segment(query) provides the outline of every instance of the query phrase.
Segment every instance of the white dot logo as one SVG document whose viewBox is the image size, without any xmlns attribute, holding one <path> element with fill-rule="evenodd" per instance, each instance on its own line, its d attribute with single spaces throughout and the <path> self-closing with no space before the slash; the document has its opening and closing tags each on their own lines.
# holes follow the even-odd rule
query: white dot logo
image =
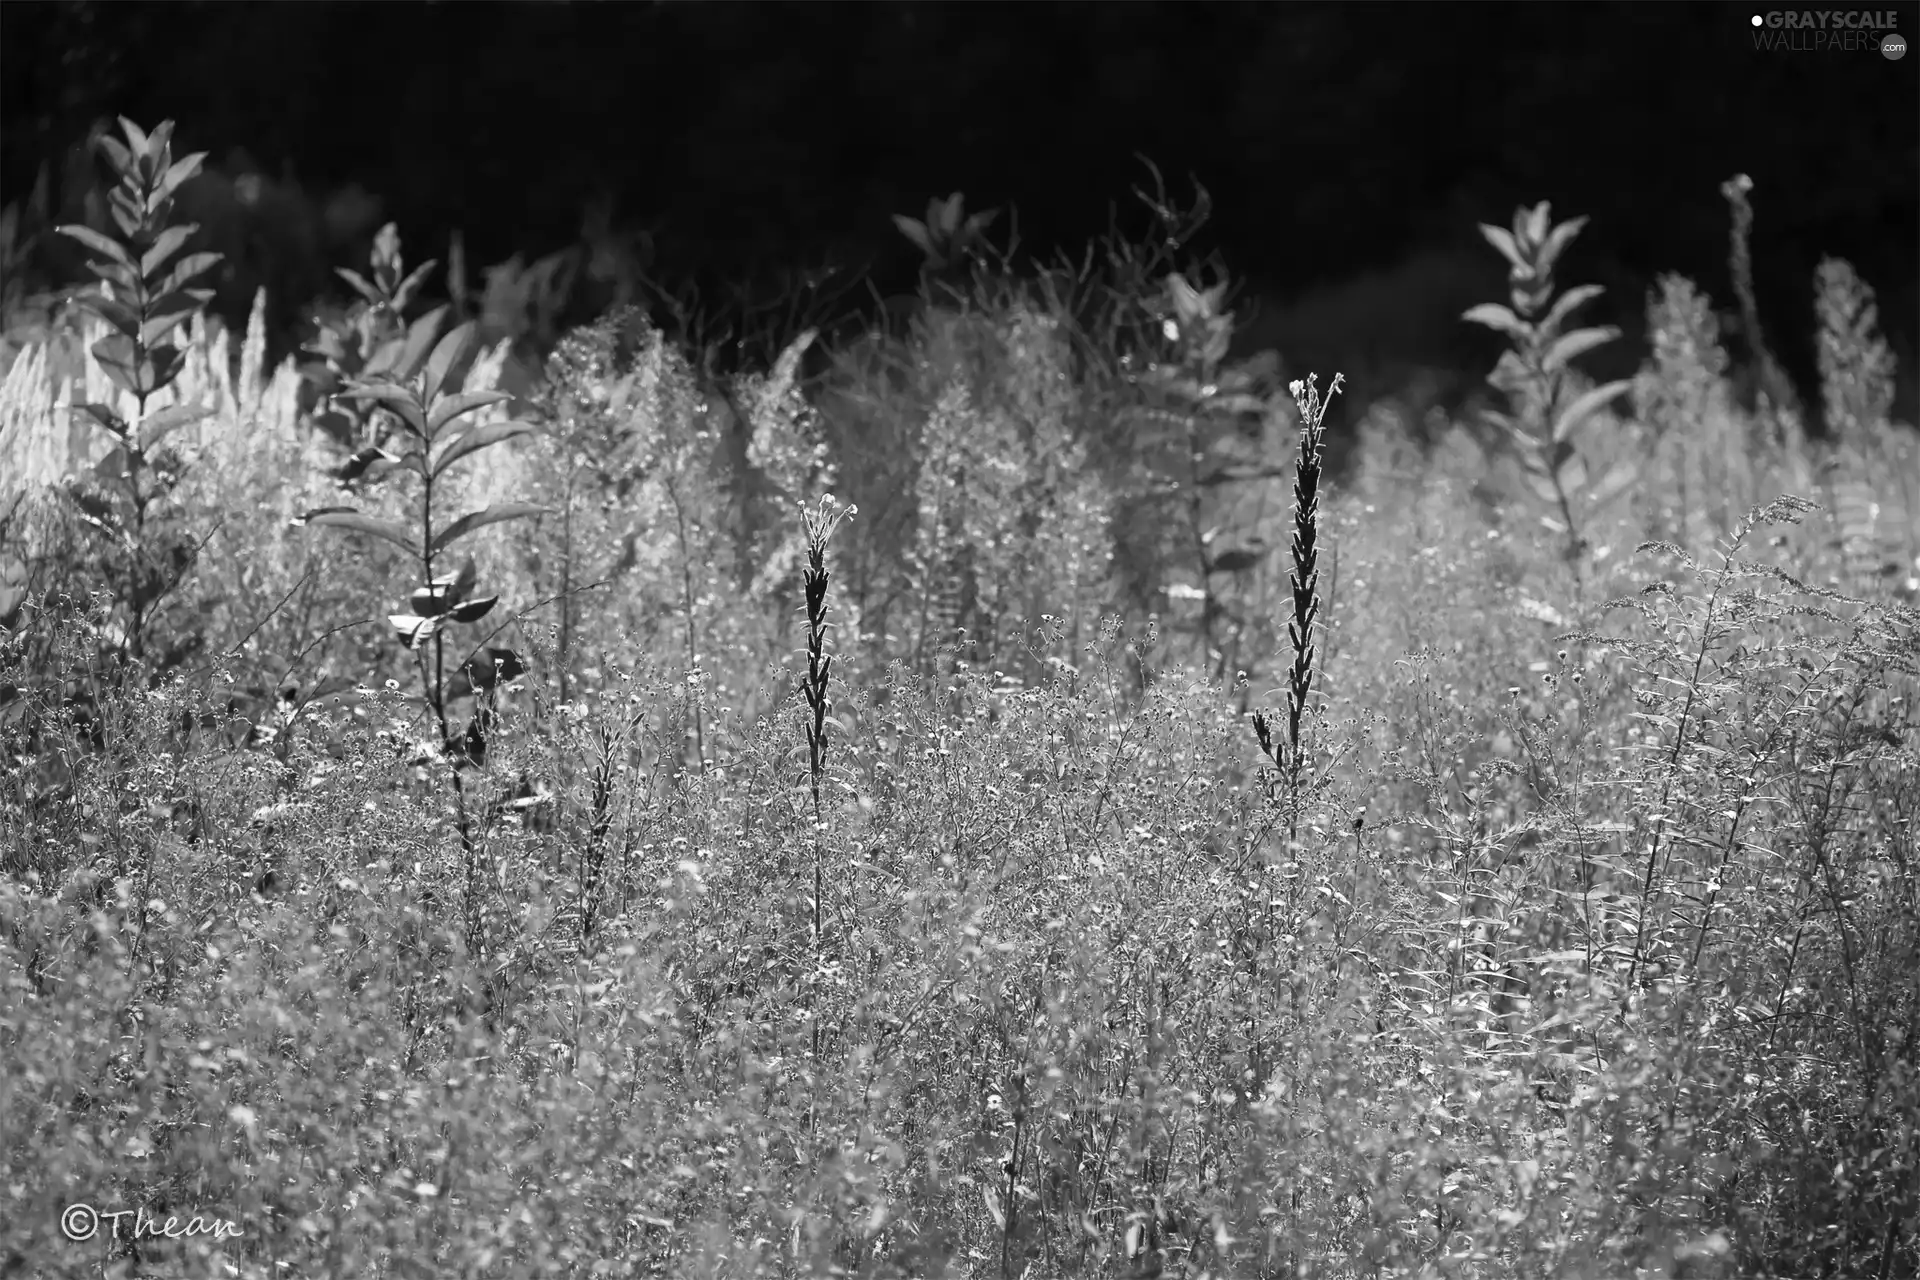
<svg viewBox="0 0 1920 1280">
<path fill-rule="evenodd" d="M 1751 25 L 1756 28 L 1762 27 L 1764 21 L 1763 16 L 1756 14 L 1751 17 Z"/>
</svg>

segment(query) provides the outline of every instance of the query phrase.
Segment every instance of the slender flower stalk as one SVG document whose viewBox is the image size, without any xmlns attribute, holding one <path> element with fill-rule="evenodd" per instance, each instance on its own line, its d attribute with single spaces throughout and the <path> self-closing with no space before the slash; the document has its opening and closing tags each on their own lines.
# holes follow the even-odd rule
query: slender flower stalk
<svg viewBox="0 0 1920 1280">
<path fill-rule="evenodd" d="M 1300 441 L 1295 471 L 1294 526 L 1291 544 L 1292 614 L 1288 623 L 1288 640 L 1293 655 L 1287 678 L 1287 722 L 1285 739 L 1276 743 L 1271 725 L 1264 713 L 1254 713 L 1253 722 L 1259 744 L 1289 788 L 1290 836 L 1297 836 L 1298 802 L 1302 778 L 1302 724 L 1313 682 L 1319 609 L 1319 496 L 1324 463 L 1324 417 L 1332 396 L 1343 390 L 1343 376 L 1336 373 L 1325 399 L 1320 396 L 1314 375 L 1290 385 L 1301 418 Z"/>
<path fill-rule="evenodd" d="M 817 948 L 822 932 L 823 852 L 820 836 L 824 823 L 821 789 L 826 763 L 828 692 L 832 658 L 824 653 L 828 608 L 826 596 L 831 574 L 826 566 L 826 545 L 840 521 L 855 513 L 856 507 L 835 508 L 831 495 L 825 495 L 815 509 L 801 509 L 806 532 L 808 564 L 803 574 L 808 635 L 807 649 L 808 669 L 803 689 L 811 714 L 806 730 L 809 749 L 810 787 L 815 822 L 812 915 L 813 941 Z"/>
</svg>

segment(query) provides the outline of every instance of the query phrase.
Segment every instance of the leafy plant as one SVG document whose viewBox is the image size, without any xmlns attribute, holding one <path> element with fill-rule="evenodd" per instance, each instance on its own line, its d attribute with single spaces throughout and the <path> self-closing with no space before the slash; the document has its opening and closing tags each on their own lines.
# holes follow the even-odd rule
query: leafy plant
<svg viewBox="0 0 1920 1280">
<path fill-rule="evenodd" d="M 157 604 L 183 580 L 195 557 L 198 545 L 171 515 L 169 500 L 187 469 L 177 452 L 160 447 L 169 434 L 208 415 L 205 409 L 179 403 L 148 411 L 152 399 L 179 379 L 186 356 L 169 338 L 211 300 L 212 291 L 187 285 L 217 263 L 221 255 L 205 252 L 178 257 L 198 228 L 193 224 L 170 225 L 175 192 L 200 169 L 205 152 L 172 159 L 173 121 L 162 122 L 150 135 L 123 117 L 124 141 L 102 134 L 96 145 L 119 179 L 108 200 L 119 240 L 80 224 L 57 229 L 87 248 L 99 287 L 73 299 L 115 331 L 92 345 L 91 353 L 112 383 L 135 400 L 135 414 L 129 421 L 112 404 L 90 403 L 74 406 L 112 436 L 117 443 L 84 480 L 69 485 L 66 491 L 87 527 L 106 544 L 101 567 L 128 612 L 119 648 L 125 657 L 143 657 L 148 622 Z"/>
<path fill-rule="evenodd" d="M 420 584 L 409 593 L 404 612 L 389 616 L 397 640 L 415 655 L 425 700 L 437 727 L 441 753 L 452 764 L 457 820 L 468 871 L 470 937 L 477 941 L 477 872 L 474 831 L 467 808 L 461 769 L 485 763 L 499 685 L 526 672 L 524 661 L 511 649 L 479 645 L 457 660 L 452 674 L 445 669 L 448 627 L 479 622 L 494 610 L 498 597 L 476 595 L 477 573 L 470 557 L 453 573 L 442 572 L 454 544 L 484 527 L 541 514 L 545 508 L 522 502 L 499 503 L 438 523 L 434 492 L 455 464 L 482 450 L 536 430 L 522 421 L 461 422 L 471 414 L 510 398 L 504 391 L 463 391 L 452 373 L 473 342 L 473 324 L 462 325 L 435 341 L 445 307 L 414 322 L 398 354 L 378 367 L 385 378 L 355 378 L 344 395 L 385 408 L 395 416 L 401 430 L 396 450 L 371 445 L 355 452 L 340 473 L 344 481 L 368 475 L 409 473 L 418 478 L 418 524 L 410 527 L 349 507 L 320 508 L 297 518 L 295 525 L 337 528 L 374 537 L 402 549 L 418 566 Z M 457 737 L 449 723 L 449 706 L 468 697 L 475 702 L 464 729 Z"/>
<path fill-rule="evenodd" d="M 537 586 L 550 566 L 558 574 L 552 589 L 559 615 L 553 666 L 561 704 L 571 700 L 576 637 L 582 621 L 581 594 L 623 576 L 635 563 L 640 530 L 618 524 L 634 510 L 634 492 L 652 464 L 647 438 L 632 423 L 640 407 L 631 403 L 639 379 L 621 368 L 622 345 L 629 345 L 632 309 L 614 309 L 595 324 L 578 329 L 563 338 L 547 361 L 545 378 L 531 400 L 547 424 L 551 444 L 533 478 L 536 489 L 558 515 L 558 536 L 544 526 L 534 531 L 535 545 L 527 550 Z M 591 546 L 604 549 L 598 558 L 588 553 Z"/>
<path fill-rule="evenodd" d="M 1654 432 L 1655 451 L 1650 458 L 1675 485 L 1674 510 L 1666 514 L 1682 545 L 1694 547 L 1696 509 L 1706 512 L 1708 528 L 1715 533 L 1733 523 L 1751 496 L 1752 446 L 1759 442 L 1745 438 L 1745 422 L 1727 412 L 1727 356 L 1721 341 L 1718 319 L 1710 300 L 1686 277 L 1665 275 L 1648 303 L 1647 324 L 1651 355 L 1636 394 L 1638 415 Z"/>
<path fill-rule="evenodd" d="M 868 587 L 889 587 L 868 611 L 869 596 L 853 601 L 862 635 L 893 645 L 923 679 L 935 679 L 948 659 L 1000 665 L 1012 676 L 1033 659 L 1024 640 L 1025 628 L 1062 606 L 1090 621 L 1093 609 L 1105 605 L 1110 560 L 1106 490 L 1072 431 L 1085 410 L 1067 370 L 1066 349 L 1046 317 L 1015 302 L 1002 311 L 990 302 L 979 312 L 980 330 L 927 337 L 914 391 L 932 400 L 901 406 L 920 419 L 918 439 L 907 442 L 912 471 L 895 490 L 875 476 L 859 495 L 876 506 L 886 527 L 867 527 Z M 946 339 L 965 341 L 967 358 L 958 360 Z"/>
<path fill-rule="evenodd" d="M 965 215 L 963 194 L 955 191 L 945 201 L 935 198 L 930 200 L 925 221 L 904 215 L 893 215 L 894 224 L 924 255 L 924 269 L 933 273 L 943 273 L 970 261 L 983 245 L 985 233 L 999 214 L 997 208 Z"/>
<path fill-rule="evenodd" d="M 1251 539 L 1239 546 L 1215 546 L 1221 528 L 1209 520 L 1205 503 L 1210 492 L 1227 483 L 1279 476 L 1281 471 L 1257 464 L 1217 465 L 1215 457 L 1224 441 L 1216 442 L 1206 428 L 1237 421 L 1260 421 L 1273 411 L 1259 387 L 1259 366 L 1251 364 L 1226 365 L 1235 319 L 1225 305 L 1229 287 L 1224 281 L 1204 290 L 1193 287 L 1181 272 L 1173 272 L 1164 283 L 1167 309 L 1162 318 L 1164 338 L 1175 348 L 1176 360 L 1150 364 L 1138 380 L 1160 417 L 1178 432 L 1186 475 L 1176 484 L 1187 537 L 1199 576 L 1201 659 L 1217 678 L 1233 668 L 1247 617 L 1233 615 L 1219 593 L 1222 578 L 1247 572 L 1261 563 L 1266 549 Z M 1232 625 L 1231 640 L 1215 634 L 1223 621 Z"/>
<path fill-rule="evenodd" d="M 358 379 L 378 379 L 393 372 L 406 349 L 407 327 L 404 315 L 437 262 L 430 260 L 405 275 L 397 226 L 389 222 L 376 236 L 371 260 L 372 280 L 348 268 L 335 269 L 360 297 L 342 322 L 323 323 L 310 349 L 319 358 L 302 366 L 301 374 L 321 400 L 312 422 L 350 452 L 384 443 L 381 421 L 393 421 L 375 401 L 356 401 L 342 395 Z"/>
<path fill-rule="evenodd" d="M 1855 583 L 1866 584 L 1881 578 L 1898 593 L 1911 595 L 1915 588 L 1908 585 L 1920 563 L 1920 453 L 1912 434 L 1891 424 L 1895 359 L 1879 328 L 1874 292 L 1845 261 L 1829 258 L 1821 263 L 1815 276 L 1816 344 L 1828 438 L 1834 450 L 1826 478 L 1843 558 Z"/>
<path fill-rule="evenodd" d="M 1509 412 L 1487 411 L 1486 418 L 1507 432 L 1537 496 L 1553 505 L 1559 515 L 1542 521 L 1566 537 L 1565 555 L 1576 562 L 1586 547 L 1581 531 L 1594 511 L 1626 493 L 1638 474 L 1630 461 L 1619 464 L 1602 476 L 1594 477 L 1575 437 L 1581 426 L 1632 386 L 1622 379 L 1583 389 L 1573 378 L 1572 360 L 1619 337 L 1618 328 L 1602 326 L 1563 330 L 1573 311 L 1605 292 L 1598 284 L 1577 286 L 1556 297 L 1553 273 L 1559 258 L 1586 224 L 1584 217 L 1552 225 L 1548 201 L 1516 210 L 1511 230 L 1481 223 L 1482 236 L 1510 263 L 1511 306 L 1488 302 L 1469 309 L 1462 318 L 1506 335 L 1513 344 L 1501 357 L 1487 382 L 1509 398 Z"/>
</svg>

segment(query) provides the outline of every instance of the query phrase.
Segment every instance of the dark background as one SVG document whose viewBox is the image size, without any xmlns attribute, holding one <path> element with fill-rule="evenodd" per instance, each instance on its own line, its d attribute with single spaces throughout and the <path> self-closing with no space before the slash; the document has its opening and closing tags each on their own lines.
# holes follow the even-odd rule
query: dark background
<svg viewBox="0 0 1920 1280">
<path fill-rule="evenodd" d="M 380 197 L 418 260 L 460 228 L 476 264 L 551 251 L 574 239 L 587 200 L 615 196 L 618 221 L 652 228 L 660 259 L 688 271 L 748 274 L 829 260 L 870 262 L 882 285 L 910 288 L 918 259 L 887 215 L 923 213 L 929 196 L 965 191 L 969 208 L 1015 205 L 1026 249 L 1082 248 L 1145 175 L 1136 153 L 1155 159 L 1179 192 L 1191 173 L 1212 191 L 1216 213 L 1207 241 L 1259 296 L 1279 299 L 1432 249 L 1476 244 L 1475 219 L 1507 221 L 1516 202 L 1552 199 L 1557 216 L 1592 215 L 1565 277 L 1615 283 L 1614 320 L 1639 309 L 1656 271 L 1681 270 L 1728 306 L 1726 177 L 1743 170 L 1754 177 L 1762 312 L 1795 375 L 1811 376 L 1811 271 L 1824 253 L 1848 258 L 1881 293 L 1883 323 L 1908 351 L 1920 316 L 1920 54 L 1756 51 L 1749 19 L 1768 5 L 1636 4 L 790 3 L 83 3 L 13 0 L 0 8 L 5 98 L 0 193 L 12 201 L 102 114 L 178 121 L 177 146 L 228 164 L 239 147 L 268 175 L 293 175 L 311 196 L 354 182 Z M 1903 36 L 1920 35 L 1920 4 L 1891 7 Z"/>
</svg>

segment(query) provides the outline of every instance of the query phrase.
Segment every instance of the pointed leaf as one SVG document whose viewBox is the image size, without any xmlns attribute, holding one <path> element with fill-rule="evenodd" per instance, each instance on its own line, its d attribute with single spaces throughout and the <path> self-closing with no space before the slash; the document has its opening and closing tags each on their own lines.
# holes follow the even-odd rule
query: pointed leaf
<svg viewBox="0 0 1920 1280">
<path fill-rule="evenodd" d="M 141 368 L 136 367 L 137 353 L 134 342 L 124 335 L 115 334 L 99 340 L 89 350 L 110 380 L 127 392 L 136 396 L 150 393 L 152 387 L 142 388 Z"/>
<path fill-rule="evenodd" d="M 206 157 L 207 152 L 195 152 L 172 164 L 156 188 L 156 195 L 163 200 L 172 198 L 183 184 L 198 174 Z"/>
<path fill-rule="evenodd" d="M 334 527 L 372 535 L 388 542 L 415 556 L 420 555 L 420 547 L 409 530 L 399 524 L 364 514 L 352 508 L 339 507 L 318 509 L 307 513 L 291 522 L 295 527 L 308 526 Z"/>
<path fill-rule="evenodd" d="M 1542 361 L 1543 370 L 1550 374 L 1567 367 L 1570 361 L 1589 351 L 1618 338 L 1620 331 L 1612 326 L 1603 326 L 1577 330 L 1560 336 L 1551 346 Z"/>
<path fill-rule="evenodd" d="M 1587 217 L 1581 216 L 1560 224 L 1545 236 L 1538 260 L 1543 271 L 1550 271 L 1560 255 L 1579 234 L 1588 221 Z"/>
<path fill-rule="evenodd" d="M 141 424 L 138 435 L 139 448 L 150 450 L 169 434 L 180 427 L 202 420 L 212 415 L 213 409 L 196 406 L 176 405 L 160 409 L 148 415 Z"/>
<path fill-rule="evenodd" d="M 1461 317 L 1464 322 L 1477 324 L 1508 335 L 1523 342 L 1531 341 L 1534 334 L 1533 326 L 1524 321 L 1508 307 L 1493 303 L 1484 303 L 1469 309 Z"/>
<path fill-rule="evenodd" d="M 537 430 L 532 424 L 517 420 L 485 424 L 469 429 L 453 439 L 431 465 L 430 474 L 435 479 L 454 463 L 481 449 L 502 441 L 533 433 Z"/>
<path fill-rule="evenodd" d="M 398 456 L 378 447 L 368 447 L 355 452 L 339 467 L 332 472 L 333 477 L 343 485 L 348 485 L 372 473 L 377 474 L 377 470 L 401 462 Z"/>
<path fill-rule="evenodd" d="M 138 267 L 128 250 L 117 242 L 97 231 L 83 225 L 69 225 L 57 227 L 57 232 L 78 241 L 91 251 L 102 255 L 132 271 L 137 271 Z"/>
<path fill-rule="evenodd" d="M 498 596 L 489 596 L 465 602 L 452 609 L 449 615 L 451 621 L 459 623 L 469 623 L 477 621 L 486 616 L 495 606 L 498 600 Z"/>
<path fill-rule="evenodd" d="M 162 230 L 141 258 L 140 271 L 143 277 L 151 278 L 155 276 L 160 266 L 180 250 L 198 229 L 197 224 L 177 224 Z"/>
<path fill-rule="evenodd" d="M 131 239 L 146 233 L 147 219 L 144 209 L 138 205 L 124 187 L 116 187 L 108 196 L 109 210 L 116 224 L 125 236 Z"/>
<path fill-rule="evenodd" d="M 201 303 L 184 293 L 177 292 L 155 301 L 149 306 L 146 320 L 142 327 L 140 340 L 143 345 L 152 346 L 169 336 L 181 325 L 190 321 L 201 309 Z"/>
<path fill-rule="evenodd" d="M 1494 248 L 1502 254 L 1516 271 L 1528 269 L 1528 263 L 1522 255 L 1514 235 L 1505 229 L 1491 224 L 1482 223 L 1479 228 L 1482 234 Z"/>
<path fill-rule="evenodd" d="M 409 381 L 419 370 L 431 351 L 439 331 L 439 327 L 448 310 L 445 305 L 426 314 L 410 326 L 395 368 L 396 377 L 402 381 Z"/>
<path fill-rule="evenodd" d="M 166 163 L 176 123 L 172 120 L 164 120 L 152 132 L 148 141 L 148 152 L 157 162 Z M 154 171 L 156 175 L 163 174 L 164 170 L 157 167 Z"/>
<path fill-rule="evenodd" d="M 370 304 L 379 303 L 382 299 L 378 290 L 360 274 L 348 268 L 336 268 L 336 273 L 343 279 Z"/>
<path fill-rule="evenodd" d="M 342 394 L 341 398 L 369 401 L 392 410 L 413 434 L 424 439 L 426 435 L 426 419 L 412 393 L 401 387 L 388 383 L 357 384 Z"/>
<path fill-rule="evenodd" d="M 1573 311 L 1587 302 L 1604 294 L 1604 286 L 1590 284 L 1570 288 L 1556 300 L 1541 323 L 1542 332 L 1555 333 Z"/>
<path fill-rule="evenodd" d="M 1632 386 L 1631 380 L 1617 380 L 1594 388 L 1579 397 L 1562 412 L 1553 428 L 1552 439 L 1556 442 L 1566 441 L 1579 426 L 1583 422 L 1613 399 L 1629 391 Z"/>
<path fill-rule="evenodd" d="M 141 323 L 138 315 L 130 306 L 116 298 L 110 298 L 101 293 L 90 293 L 76 296 L 73 300 L 75 304 L 99 316 L 118 333 L 129 339 L 137 338 L 141 331 Z"/>
<path fill-rule="evenodd" d="M 434 536 L 430 550 L 435 554 L 461 537 L 481 528 L 497 523 L 544 514 L 545 508 L 534 504 L 520 503 L 498 503 L 479 511 L 464 514 Z"/>
<path fill-rule="evenodd" d="M 406 276 L 397 286 L 394 291 L 392 304 L 397 313 L 403 311 L 410 305 L 414 295 L 437 264 L 437 260 L 429 259 Z"/>
<path fill-rule="evenodd" d="M 448 600 L 453 603 L 464 601 L 470 594 L 477 581 L 476 564 L 472 557 L 468 557 L 458 572 L 449 578 L 443 578 L 438 581 L 447 586 Z"/>
<path fill-rule="evenodd" d="M 431 403 L 439 396 L 450 374 L 459 363 L 470 347 L 475 327 L 471 321 L 457 327 L 440 340 L 434 348 L 425 368 L 425 381 L 421 392 L 423 400 Z"/>
<path fill-rule="evenodd" d="M 901 233 L 905 236 L 928 257 L 936 256 L 936 252 L 925 226 L 919 220 L 903 215 L 892 215 L 894 223 Z"/>
<path fill-rule="evenodd" d="M 1515 417 L 1509 414 L 1488 408 L 1480 410 L 1483 421 L 1506 432 L 1509 436 L 1521 441 L 1530 439 Z"/>
<path fill-rule="evenodd" d="M 71 406 L 71 411 L 89 415 L 100 425 L 115 435 L 124 439 L 130 431 L 129 424 L 123 419 L 108 405 L 96 403 L 85 403 Z"/>
<path fill-rule="evenodd" d="M 164 294 L 182 291 L 186 282 L 216 266 L 224 256 L 213 252 L 203 252 L 188 255 L 176 263 L 166 280 L 159 285 L 157 292 Z M 205 292 L 201 300 L 205 301 L 212 296 L 210 292 Z"/>
<path fill-rule="evenodd" d="M 127 136 L 130 152 L 130 158 L 141 156 L 147 152 L 150 144 L 149 136 L 134 122 L 122 115 L 118 120 Z"/>
<path fill-rule="evenodd" d="M 1550 203 L 1542 200 L 1531 211 L 1528 216 L 1525 231 L 1525 240 L 1537 250 L 1546 241 L 1550 225 Z M 1540 260 L 1536 257 L 1536 264 Z"/>
<path fill-rule="evenodd" d="M 119 139 L 104 134 L 95 140 L 95 146 L 107 159 L 110 167 L 118 177 L 125 177 L 131 174 L 133 165 L 133 154 Z"/>
<path fill-rule="evenodd" d="M 437 632 L 440 620 L 436 618 L 428 618 L 411 615 L 397 614 L 388 616 L 390 624 L 394 629 L 396 638 L 410 649 L 418 649 Z"/>
<path fill-rule="evenodd" d="M 453 419 L 487 406 L 512 400 L 511 393 L 500 391 L 467 391 L 442 398 L 433 404 L 427 416 L 427 424 L 429 435 L 437 437 L 444 426 Z"/>
<path fill-rule="evenodd" d="M 959 192 L 953 192 L 939 208 L 937 230 L 942 241 L 951 242 L 959 229 L 964 196 Z"/>
</svg>

